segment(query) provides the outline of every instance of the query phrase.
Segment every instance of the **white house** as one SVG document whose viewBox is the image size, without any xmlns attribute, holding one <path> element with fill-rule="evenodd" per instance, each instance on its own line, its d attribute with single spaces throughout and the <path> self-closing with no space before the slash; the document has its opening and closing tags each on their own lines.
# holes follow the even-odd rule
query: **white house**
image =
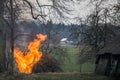
<svg viewBox="0 0 120 80">
<path fill-rule="evenodd" d="M 60 40 L 60 44 L 64 46 L 68 45 L 67 44 L 68 40 L 67 38 L 63 38 Z"/>
</svg>

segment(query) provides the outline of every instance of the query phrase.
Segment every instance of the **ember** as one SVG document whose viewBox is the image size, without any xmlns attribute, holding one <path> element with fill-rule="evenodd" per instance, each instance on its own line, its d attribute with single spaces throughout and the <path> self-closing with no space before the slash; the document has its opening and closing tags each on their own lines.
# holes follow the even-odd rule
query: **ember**
<svg viewBox="0 0 120 80">
<path fill-rule="evenodd" d="M 40 60 L 42 56 L 42 52 L 39 52 L 39 47 L 41 46 L 41 42 L 42 42 L 46 39 L 46 35 L 38 34 L 36 36 L 37 38 L 33 40 L 33 41 L 29 43 L 28 48 L 28 52 L 24 54 L 27 54 L 24 56 L 23 54 L 25 53 L 16 48 L 14 50 L 14 57 L 17 64 L 17 66 L 20 72 L 23 73 L 30 74 L 32 71 L 33 66 Z"/>
</svg>

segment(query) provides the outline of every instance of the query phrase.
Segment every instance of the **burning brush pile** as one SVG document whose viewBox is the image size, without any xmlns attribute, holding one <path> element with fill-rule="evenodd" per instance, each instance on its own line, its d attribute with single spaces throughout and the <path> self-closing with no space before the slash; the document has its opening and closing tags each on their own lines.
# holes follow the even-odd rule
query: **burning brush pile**
<svg viewBox="0 0 120 80">
<path fill-rule="evenodd" d="M 30 24 L 28 25 L 24 25 L 17 27 L 15 36 L 17 36 L 15 40 L 14 56 L 15 62 L 15 68 L 16 68 L 18 72 L 28 74 L 32 73 L 45 72 L 52 72 L 59 71 L 61 70 L 59 65 L 60 65 L 58 61 L 52 56 L 43 54 L 40 50 L 41 45 L 42 47 L 42 42 L 44 42 L 46 40 L 47 36 L 47 35 L 40 34 L 40 32 L 35 31 L 35 28 Z"/>
<path fill-rule="evenodd" d="M 39 46 L 40 48 L 41 42 L 42 42 L 46 39 L 46 35 L 38 34 L 36 35 L 36 39 L 35 39 L 31 42 L 29 43 L 27 48 L 28 50 L 28 52 L 24 53 L 26 52 L 23 52 L 16 48 L 14 50 L 14 55 L 15 61 L 20 72 L 23 73 L 27 73 L 27 74 L 31 73 L 34 65 L 40 60 L 42 56 L 42 52 L 39 51 Z M 25 54 L 27 55 L 24 55 Z"/>
<path fill-rule="evenodd" d="M 50 55 L 46 55 L 44 54 L 40 51 L 39 50 L 40 46 L 41 48 L 41 44 L 44 40 L 45 42 L 46 36 L 46 35 L 41 34 L 37 34 L 35 39 L 32 41 L 28 43 L 27 49 L 25 47 L 25 49 L 23 49 L 16 47 L 14 50 L 14 56 L 16 64 L 17 67 L 20 73 L 24 73 L 28 74 L 32 73 L 47 72 L 56 72 L 61 71 L 60 65 L 58 61 L 52 56 Z M 26 49 L 26 50 L 26 51 L 24 50 Z"/>
</svg>

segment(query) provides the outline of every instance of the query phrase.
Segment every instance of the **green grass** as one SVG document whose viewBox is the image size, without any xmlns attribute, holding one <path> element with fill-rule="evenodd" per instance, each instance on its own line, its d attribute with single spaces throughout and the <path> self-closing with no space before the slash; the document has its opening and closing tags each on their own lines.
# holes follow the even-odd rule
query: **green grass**
<svg viewBox="0 0 120 80">
<path fill-rule="evenodd" d="M 62 67 L 63 71 L 68 72 L 80 71 L 80 64 L 77 62 L 77 60 L 79 53 L 79 49 L 73 46 L 68 46 L 67 49 L 68 50 L 67 53 L 68 55 L 65 59 L 61 67 Z M 83 64 L 82 63 L 82 68 L 81 69 L 83 70 L 81 70 L 83 73 L 86 72 L 93 72 L 95 67 L 95 64 L 93 63 L 87 62 Z"/>
<path fill-rule="evenodd" d="M 96 75 L 92 74 L 72 74 L 66 73 L 68 74 L 63 74 L 59 73 L 61 74 L 57 73 L 46 73 L 48 74 L 44 73 L 40 73 L 38 74 L 24 75 L 18 75 L 12 78 L 12 80 L 112 80 L 110 78 L 103 76 Z"/>
<path fill-rule="evenodd" d="M 78 48 L 72 47 L 74 46 L 69 46 L 68 49 L 67 55 L 68 53 L 68 55 L 65 59 L 62 66 L 61 66 L 64 72 L 58 73 L 46 73 L 30 74 L 29 75 L 23 74 L 15 74 L 15 76 L 6 76 L 0 77 L 0 80 L 113 80 L 109 78 L 104 76 L 96 75 L 90 72 L 93 72 L 95 67 L 95 65 L 89 62 L 84 63 L 82 66 L 82 71 L 80 72 L 79 73 L 80 69 L 80 64 L 77 63 L 77 59 L 79 51 Z"/>
<path fill-rule="evenodd" d="M 67 53 L 68 55 L 65 59 L 62 65 L 62 67 L 63 71 L 67 72 L 78 71 L 80 70 L 80 67 L 78 63 L 77 62 L 78 50 L 79 49 L 71 46 L 68 46 L 67 49 Z"/>
<path fill-rule="evenodd" d="M 86 72 L 94 72 L 95 66 L 95 64 L 88 62 L 87 62 L 83 64 L 82 65 L 81 73 L 82 71 L 83 73 Z"/>
</svg>

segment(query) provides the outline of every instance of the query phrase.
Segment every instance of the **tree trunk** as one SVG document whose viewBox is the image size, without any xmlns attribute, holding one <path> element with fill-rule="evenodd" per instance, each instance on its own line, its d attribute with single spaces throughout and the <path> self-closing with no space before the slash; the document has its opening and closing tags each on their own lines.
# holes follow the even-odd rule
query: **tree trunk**
<svg viewBox="0 0 120 80">
<path fill-rule="evenodd" d="M 11 67 L 10 70 L 10 74 L 13 75 L 14 63 L 14 32 L 15 22 L 14 13 L 13 4 L 13 0 L 10 0 L 10 10 L 11 8 L 10 15 L 11 15 L 10 18 L 11 22 L 10 20 L 11 30 L 11 37 L 10 35 L 11 39 L 11 59 L 10 63 Z"/>
<path fill-rule="evenodd" d="M 6 38 L 5 33 L 5 29 L 4 22 L 2 16 L 3 18 L 4 6 L 4 2 L 7 0 L 0 0 L 0 67 L 2 72 L 5 72 L 6 70 L 6 57 L 5 53 L 6 43 L 5 36 Z"/>
</svg>

